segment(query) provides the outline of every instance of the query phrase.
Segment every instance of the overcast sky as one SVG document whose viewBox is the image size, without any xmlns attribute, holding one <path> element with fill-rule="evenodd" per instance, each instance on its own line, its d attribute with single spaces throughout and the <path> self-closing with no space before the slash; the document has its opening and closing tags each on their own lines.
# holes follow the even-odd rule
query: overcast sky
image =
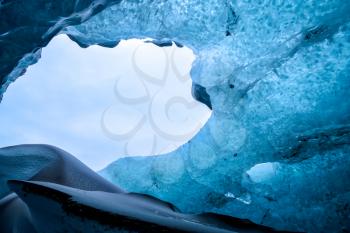
<svg viewBox="0 0 350 233">
<path fill-rule="evenodd" d="M 0 104 L 0 147 L 28 143 L 42 143 L 55 145 L 71 153 L 95 170 L 99 170 L 115 160 L 123 156 L 159 154 L 170 151 L 189 140 L 207 120 L 211 111 L 205 106 L 193 100 L 191 94 L 191 83 L 189 72 L 194 56 L 190 49 L 173 47 L 162 48 L 137 40 L 122 41 L 116 48 L 105 48 L 98 46 L 92 46 L 86 49 L 82 49 L 64 35 L 58 35 L 42 52 L 42 57 L 38 63 L 30 67 L 25 74 L 9 87 Z"/>
</svg>

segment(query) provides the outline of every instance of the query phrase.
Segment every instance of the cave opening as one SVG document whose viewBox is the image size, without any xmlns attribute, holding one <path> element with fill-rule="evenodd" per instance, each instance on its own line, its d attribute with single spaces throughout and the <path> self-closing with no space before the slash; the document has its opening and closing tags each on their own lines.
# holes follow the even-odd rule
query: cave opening
<svg viewBox="0 0 350 233">
<path fill-rule="evenodd" d="M 25 74 L 8 87 L 0 105 L 0 119 L 2 130 L 0 135 L 2 139 L 0 147 L 27 143 L 52 144 L 69 151 L 94 170 L 99 170 L 121 157 L 135 155 L 154 155 L 166 153 L 174 150 L 192 138 L 207 121 L 212 111 L 208 107 L 194 99 L 191 94 L 192 82 L 189 73 L 195 56 L 189 48 L 173 43 L 164 44 L 150 43 L 149 39 L 142 40 L 134 39 L 122 41 L 115 47 L 109 48 L 94 45 L 87 48 L 82 48 L 62 34 L 55 37 L 42 51 L 41 58 L 37 64 L 30 66 Z"/>
</svg>

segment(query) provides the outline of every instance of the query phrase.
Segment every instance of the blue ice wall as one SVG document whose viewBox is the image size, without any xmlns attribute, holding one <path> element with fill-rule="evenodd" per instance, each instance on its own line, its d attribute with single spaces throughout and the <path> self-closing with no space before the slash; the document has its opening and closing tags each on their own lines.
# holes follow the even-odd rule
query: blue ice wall
<svg viewBox="0 0 350 233">
<path fill-rule="evenodd" d="M 67 20 L 60 29 L 62 33 L 66 33 L 82 46 L 97 44 L 112 46 L 122 39 L 147 37 L 178 42 L 193 49 L 197 56 L 191 72 L 193 81 L 205 90 L 213 110 L 212 116 L 207 124 L 196 137 L 176 151 L 162 156 L 126 158 L 116 161 L 100 173 L 126 190 L 151 194 L 174 204 L 182 210 L 190 212 L 210 211 L 250 219 L 255 222 L 285 230 L 316 232 L 342 232 L 350 229 L 350 94 L 349 90 L 350 84 L 350 2 L 338 0 L 255 1 L 243 0 L 174 1 L 126 0 L 110 6 L 90 19 L 76 26 L 69 26 L 71 21 Z"/>
</svg>

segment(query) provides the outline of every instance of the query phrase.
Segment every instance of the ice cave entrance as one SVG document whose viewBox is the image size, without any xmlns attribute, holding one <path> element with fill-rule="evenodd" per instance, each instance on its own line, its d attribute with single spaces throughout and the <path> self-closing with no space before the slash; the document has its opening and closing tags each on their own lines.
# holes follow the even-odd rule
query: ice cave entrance
<svg viewBox="0 0 350 233">
<path fill-rule="evenodd" d="M 195 56 L 189 48 L 176 46 L 160 47 L 142 40 L 133 39 L 120 42 L 115 48 L 107 48 L 96 45 L 83 49 L 65 35 L 57 35 L 42 51 L 42 56 L 38 63 L 28 68 L 27 72 L 8 88 L 0 105 L 1 138 L 0 147 L 18 144 L 33 143 L 51 144 L 62 148 L 77 156 L 83 162 L 95 170 L 101 169 L 111 162 L 121 157 L 133 155 L 149 155 L 160 154 L 172 151 L 193 137 L 209 118 L 211 111 L 204 105 L 194 100 L 191 94 L 191 81 L 189 72 Z"/>
</svg>

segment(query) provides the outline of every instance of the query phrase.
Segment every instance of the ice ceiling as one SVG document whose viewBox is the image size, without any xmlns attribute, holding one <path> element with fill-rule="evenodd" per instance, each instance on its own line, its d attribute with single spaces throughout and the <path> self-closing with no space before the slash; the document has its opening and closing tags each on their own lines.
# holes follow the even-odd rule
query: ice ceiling
<svg viewBox="0 0 350 233">
<path fill-rule="evenodd" d="M 155 43 L 161 46 L 173 41 L 190 47 L 197 56 L 191 72 L 195 88 L 194 96 L 211 106 L 213 110 L 212 116 L 204 128 L 189 142 L 174 152 L 161 156 L 128 158 L 119 160 L 107 167 L 101 174 L 128 191 L 151 194 L 174 204 L 182 210 L 192 212 L 216 212 L 249 219 L 255 222 L 285 230 L 316 232 L 334 232 L 349 231 L 350 215 L 350 91 L 349 63 L 350 49 L 350 2 L 337 0 L 331 1 L 308 0 L 304 1 L 251 1 L 247 0 L 171 1 L 47 1 L 42 0 L 34 2 L 2 1 L 0 8 L 0 31 L 2 90 L 22 72 L 24 68 L 38 59 L 41 48 L 58 32 L 66 33 L 83 47 L 98 43 L 111 48 L 121 39 L 150 37 L 156 39 Z M 7 19 L 8 15 L 16 15 L 15 19 Z"/>
</svg>

